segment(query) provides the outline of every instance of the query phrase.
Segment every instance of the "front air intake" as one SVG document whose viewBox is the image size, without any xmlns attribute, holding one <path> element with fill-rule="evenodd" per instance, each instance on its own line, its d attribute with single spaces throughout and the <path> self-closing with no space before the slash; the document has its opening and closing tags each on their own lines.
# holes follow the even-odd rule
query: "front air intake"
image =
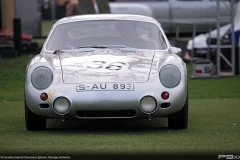
<svg viewBox="0 0 240 160">
<path fill-rule="evenodd" d="M 136 114 L 137 113 L 133 110 L 81 110 L 76 112 L 78 117 L 81 118 L 131 118 L 135 116 Z"/>
<path fill-rule="evenodd" d="M 49 104 L 40 104 L 39 107 L 44 109 L 49 108 Z"/>
<path fill-rule="evenodd" d="M 172 105 L 169 103 L 162 103 L 161 106 L 161 108 L 168 108 Z"/>
</svg>

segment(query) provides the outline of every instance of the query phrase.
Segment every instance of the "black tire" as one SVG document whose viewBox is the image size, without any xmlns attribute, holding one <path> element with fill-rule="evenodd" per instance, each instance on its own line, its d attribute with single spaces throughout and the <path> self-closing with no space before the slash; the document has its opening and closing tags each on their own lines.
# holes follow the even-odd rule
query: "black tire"
<svg viewBox="0 0 240 160">
<path fill-rule="evenodd" d="M 188 97 L 187 95 L 186 101 L 183 108 L 180 111 L 169 116 L 168 117 L 168 128 L 173 129 L 186 129 L 188 126 Z"/>
<path fill-rule="evenodd" d="M 25 119 L 26 129 L 29 131 L 41 131 L 46 129 L 46 117 L 41 116 L 37 115 L 31 111 L 29 109 L 26 103 L 26 100 L 25 103 Z"/>
</svg>

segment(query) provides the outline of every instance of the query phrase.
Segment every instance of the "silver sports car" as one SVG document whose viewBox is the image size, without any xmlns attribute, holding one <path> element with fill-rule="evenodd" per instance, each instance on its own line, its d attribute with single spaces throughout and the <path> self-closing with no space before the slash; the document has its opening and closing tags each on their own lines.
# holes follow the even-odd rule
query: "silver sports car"
<svg viewBox="0 0 240 160">
<path fill-rule="evenodd" d="M 168 117 L 168 127 L 174 129 L 186 129 L 188 124 L 188 90 L 186 65 L 180 57 L 181 49 L 173 47 L 171 47 L 159 23 L 154 19 L 149 17 L 137 15 L 126 15 L 103 14 L 99 15 L 83 15 L 63 18 L 54 24 L 48 36 L 40 54 L 36 55 L 27 66 L 25 88 L 25 120 L 27 130 L 32 131 L 42 130 L 46 129 L 46 118 L 73 119 L 119 119 Z"/>
</svg>

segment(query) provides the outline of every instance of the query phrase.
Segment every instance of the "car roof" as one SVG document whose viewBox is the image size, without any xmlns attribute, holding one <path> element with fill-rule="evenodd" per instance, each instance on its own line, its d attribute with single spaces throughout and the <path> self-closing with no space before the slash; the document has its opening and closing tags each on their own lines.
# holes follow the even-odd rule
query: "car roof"
<svg viewBox="0 0 240 160">
<path fill-rule="evenodd" d="M 62 23 L 67 23 L 77 21 L 94 20 L 130 20 L 141 21 L 153 23 L 159 26 L 160 28 L 160 23 L 158 21 L 151 17 L 139 15 L 127 14 L 90 14 L 88 15 L 81 15 L 66 17 L 61 19 L 57 21 L 54 25 L 55 26 Z"/>
</svg>

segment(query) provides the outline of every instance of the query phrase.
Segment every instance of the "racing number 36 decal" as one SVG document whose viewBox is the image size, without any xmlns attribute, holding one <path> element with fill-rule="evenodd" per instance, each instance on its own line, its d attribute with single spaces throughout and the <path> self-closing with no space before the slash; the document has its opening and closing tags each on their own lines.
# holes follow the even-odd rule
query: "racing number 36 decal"
<svg viewBox="0 0 240 160">
<path fill-rule="evenodd" d="M 91 61 L 93 62 L 88 62 L 84 64 L 84 67 L 90 69 L 98 69 L 103 70 L 116 71 L 126 68 L 128 68 L 129 65 L 127 63 L 121 62 L 113 62 L 97 61 Z"/>
</svg>

